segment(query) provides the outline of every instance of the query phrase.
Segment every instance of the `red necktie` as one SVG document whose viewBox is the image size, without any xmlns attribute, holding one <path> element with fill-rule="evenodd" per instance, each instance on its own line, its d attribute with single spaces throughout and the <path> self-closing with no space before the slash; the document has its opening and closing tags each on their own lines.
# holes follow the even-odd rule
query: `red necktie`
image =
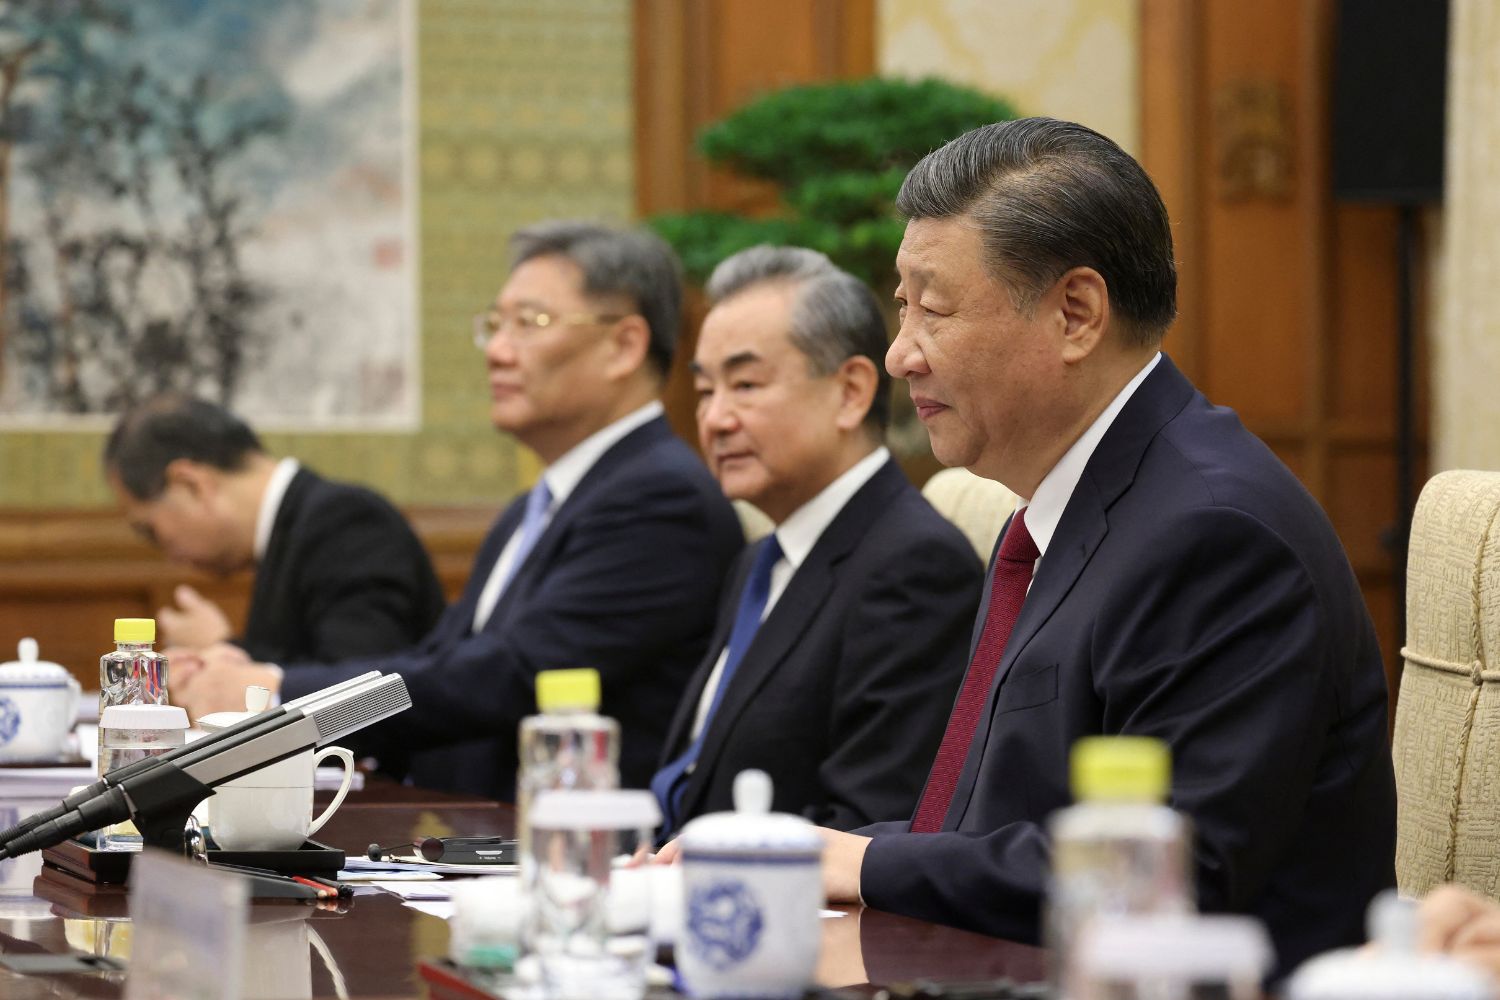
<svg viewBox="0 0 1500 1000">
<path fill-rule="evenodd" d="M 1024 507 L 1014 516 L 998 553 L 985 623 L 941 743 L 924 792 L 910 827 L 913 833 L 937 832 L 941 829 L 1003 653 L 1025 599 L 1039 551 L 1026 528 Z"/>
</svg>

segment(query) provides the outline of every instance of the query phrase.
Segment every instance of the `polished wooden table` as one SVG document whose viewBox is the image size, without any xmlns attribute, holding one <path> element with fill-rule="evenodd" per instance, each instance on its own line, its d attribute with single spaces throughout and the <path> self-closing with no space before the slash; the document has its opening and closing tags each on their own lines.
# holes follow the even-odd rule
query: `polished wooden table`
<svg viewBox="0 0 1500 1000">
<path fill-rule="evenodd" d="M 291 995 L 303 997 L 411 998 L 425 996 L 416 965 L 447 953 L 447 923 L 408 907 L 392 894 L 361 895 L 339 907 L 289 902 L 266 902 L 253 904 L 247 966 L 253 970 L 277 969 L 276 982 L 300 982 Z M 851 908 L 848 917 L 824 920 L 819 982 L 831 986 L 928 978 L 949 981 L 987 980 L 1003 977 L 1033 982 L 1045 975 L 1043 952 L 1033 948 L 875 911 Z M 85 885 L 48 875 L 36 880 L 41 859 L 33 857 L 0 862 L 0 952 L 94 952 L 128 959 L 131 936 L 123 892 L 93 892 Z M 351 794 L 317 839 L 359 856 L 369 843 L 398 844 L 423 836 L 480 836 L 512 833 L 514 816 L 509 806 L 374 781 L 362 792 Z M 0 999 L 122 996 L 125 972 L 54 976 L 23 976 L 0 969 Z"/>
</svg>

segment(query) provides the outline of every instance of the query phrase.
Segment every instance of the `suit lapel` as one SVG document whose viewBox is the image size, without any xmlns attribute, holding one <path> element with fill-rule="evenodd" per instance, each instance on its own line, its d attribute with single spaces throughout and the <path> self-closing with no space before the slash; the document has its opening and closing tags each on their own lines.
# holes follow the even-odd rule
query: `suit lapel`
<svg viewBox="0 0 1500 1000">
<path fill-rule="evenodd" d="M 709 726 L 695 769 L 683 796 L 683 814 L 691 815 L 738 718 L 786 661 L 798 641 L 821 612 L 837 578 L 838 567 L 864 537 L 870 525 L 907 483 L 895 461 L 888 461 L 864 484 L 827 526 L 793 576 L 746 651 Z M 715 661 L 724 645 L 713 646 Z"/>
<path fill-rule="evenodd" d="M 738 556 L 730 574 L 733 583 L 726 589 L 721 601 L 714 632 L 706 648 L 707 653 L 684 690 L 665 738 L 661 760 L 662 767 L 686 750 L 690 740 L 691 730 L 705 686 L 728 641 L 735 617 L 735 612 L 753 563 L 756 547 L 752 545 Z"/>
<path fill-rule="evenodd" d="M 981 720 L 992 720 L 999 691 L 1017 658 L 1068 595 L 1108 532 L 1108 510 L 1130 486 L 1146 449 L 1164 425 L 1184 407 L 1195 391 L 1165 354 L 1157 366 L 1126 403 L 1096 447 L 1070 497 L 1028 593 L 997 670 Z M 943 829 L 958 829 L 967 810 L 992 729 L 989 721 L 982 721 L 964 764 Z M 975 631 L 976 641 L 983 625 L 982 619 Z M 986 585 L 992 580 L 993 557 Z"/>
<path fill-rule="evenodd" d="M 555 512 L 533 548 L 507 585 L 490 617 L 490 621 L 507 621 L 514 608 L 526 606 L 524 599 L 540 584 L 567 539 L 571 525 L 589 505 L 593 496 L 603 488 L 614 470 L 673 433 L 664 418 L 656 417 L 631 432 L 601 455 Z M 519 505 L 524 509 L 524 496 Z"/>
<path fill-rule="evenodd" d="M 470 576 L 456 605 L 443 619 L 447 624 L 445 634 L 437 638 L 444 645 L 472 632 L 475 614 L 480 596 L 510 537 L 518 527 L 524 515 L 525 494 L 521 494 L 503 511 L 477 553 Z M 499 619 L 499 605 L 484 624 L 486 628 Z"/>
<path fill-rule="evenodd" d="M 284 572 L 292 544 L 289 535 L 290 528 L 308 493 L 318 481 L 316 475 L 306 468 L 299 468 L 287 486 L 273 520 L 265 554 L 256 567 L 248 616 L 245 629 L 245 641 L 281 647 L 284 638 L 279 637 L 286 629 L 277 626 L 276 619 L 282 617 L 281 609 L 296 596 L 284 592 L 287 582 Z"/>
</svg>

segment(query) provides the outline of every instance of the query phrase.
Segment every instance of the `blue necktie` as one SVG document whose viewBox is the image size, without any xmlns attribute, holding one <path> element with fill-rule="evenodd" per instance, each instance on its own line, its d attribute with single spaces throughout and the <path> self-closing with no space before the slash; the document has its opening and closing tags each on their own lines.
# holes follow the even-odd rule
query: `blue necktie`
<svg viewBox="0 0 1500 1000">
<path fill-rule="evenodd" d="M 504 576 L 500 591 L 501 595 L 521 566 L 541 535 L 552 499 L 551 494 L 544 479 L 540 479 L 528 495 L 522 522 L 519 529 L 519 540 L 513 557 Z"/>
<path fill-rule="evenodd" d="M 742 594 L 729 640 L 723 669 L 699 734 L 683 754 L 660 769 L 649 784 L 660 805 L 664 818 L 662 830 L 664 836 L 674 832 L 678 824 L 681 800 L 687 784 L 686 778 L 690 767 L 697 761 L 710 726 L 736 668 L 752 641 L 761 621 L 769 595 L 771 572 L 784 553 L 773 533 L 765 541 L 757 554 Z"/>
<path fill-rule="evenodd" d="M 497 580 L 492 577 L 486 584 L 479 595 L 472 624 L 473 633 L 481 631 L 492 614 L 506 588 L 514 577 L 543 532 L 552 497 L 544 479 L 539 481 L 528 494 L 522 521 L 517 531 L 514 553 L 502 576 Z"/>
</svg>

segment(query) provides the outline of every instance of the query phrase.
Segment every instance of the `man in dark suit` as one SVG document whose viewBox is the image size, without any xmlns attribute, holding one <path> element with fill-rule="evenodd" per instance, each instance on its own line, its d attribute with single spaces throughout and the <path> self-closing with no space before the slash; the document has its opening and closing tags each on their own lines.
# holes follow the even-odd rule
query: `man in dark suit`
<svg viewBox="0 0 1500 1000">
<path fill-rule="evenodd" d="M 882 443 L 889 417 L 889 379 L 879 366 L 887 343 L 884 319 L 869 288 L 813 250 L 760 245 L 720 263 L 706 287 L 713 306 L 703 323 L 693 364 L 700 445 L 726 496 L 754 504 L 775 522 L 775 532 L 744 553 L 731 576 L 714 636 L 674 718 L 653 787 L 663 808 L 665 837 L 696 814 L 732 808 L 732 781 L 745 768 L 762 768 L 774 781 L 774 809 L 802 814 L 838 830 L 909 815 L 939 740 L 965 665 L 968 630 L 977 604 L 982 569 L 967 540 L 913 489 Z"/>
<path fill-rule="evenodd" d="M 222 407 L 189 397 L 168 394 L 139 405 L 122 416 L 105 445 L 106 475 L 132 526 L 174 561 L 220 576 L 254 567 L 254 584 L 245 631 L 237 641 L 256 658 L 285 662 L 376 654 L 404 648 L 428 632 L 443 610 L 444 599 L 427 554 L 403 517 L 385 499 L 363 487 L 326 480 L 289 458 L 278 460 L 267 454 L 252 429 Z M 193 651 L 231 639 L 231 625 L 219 607 L 188 585 L 176 588 L 176 606 L 157 611 L 164 645 Z"/>
<path fill-rule="evenodd" d="M 644 786 L 655 768 L 668 720 L 708 640 L 723 578 L 744 540 L 734 513 L 696 454 L 670 431 L 657 398 L 672 357 L 682 304 L 677 264 L 670 250 L 655 237 L 582 223 L 548 223 L 514 235 L 515 267 L 491 307 L 476 319 L 476 341 L 488 362 L 492 423 L 535 452 L 545 467 L 537 485 L 503 512 L 481 547 L 464 593 L 420 644 L 395 656 L 286 667 L 285 677 L 224 647 L 182 685 L 182 698 L 194 713 L 222 708 L 250 683 L 268 683 L 289 699 L 373 668 L 406 676 L 414 706 L 354 741 L 389 764 L 411 754 L 410 777 L 419 784 L 511 799 L 514 793 L 517 722 L 535 711 L 534 675 L 545 668 L 595 667 L 602 674 L 602 712 L 622 723 L 621 778 L 625 785 Z"/>
<path fill-rule="evenodd" d="M 1193 820 L 1198 894 L 1203 908 L 1255 914 L 1269 925 L 1283 971 L 1313 953 L 1362 940 L 1365 904 L 1394 880 L 1394 796 L 1382 661 L 1354 574 L 1324 513 L 1285 467 L 1227 410 L 1210 405 L 1157 349 L 1175 313 L 1175 274 L 1168 218 L 1156 190 L 1138 164 L 1108 139 L 1070 122 L 1030 119 L 982 127 L 931 153 L 907 176 L 898 202 L 909 221 L 897 262 L 902 325 L 886 359 L 891 373 L 905 378 L 939 459 L 1004 483 L 1023 499 L 998 548 L 969 670 L 914 818 L 846 834 L 829 832 L 825 868 L 829 896 L 1022 940 L 1034 940 L 1048 868 L 1047 815 L 1069 803 L 1067 752 L 1082 735 L 1127 733 L 1161 737 L 1171 746 L 1174 770 L 1170 803 Z"/>
</svg>

